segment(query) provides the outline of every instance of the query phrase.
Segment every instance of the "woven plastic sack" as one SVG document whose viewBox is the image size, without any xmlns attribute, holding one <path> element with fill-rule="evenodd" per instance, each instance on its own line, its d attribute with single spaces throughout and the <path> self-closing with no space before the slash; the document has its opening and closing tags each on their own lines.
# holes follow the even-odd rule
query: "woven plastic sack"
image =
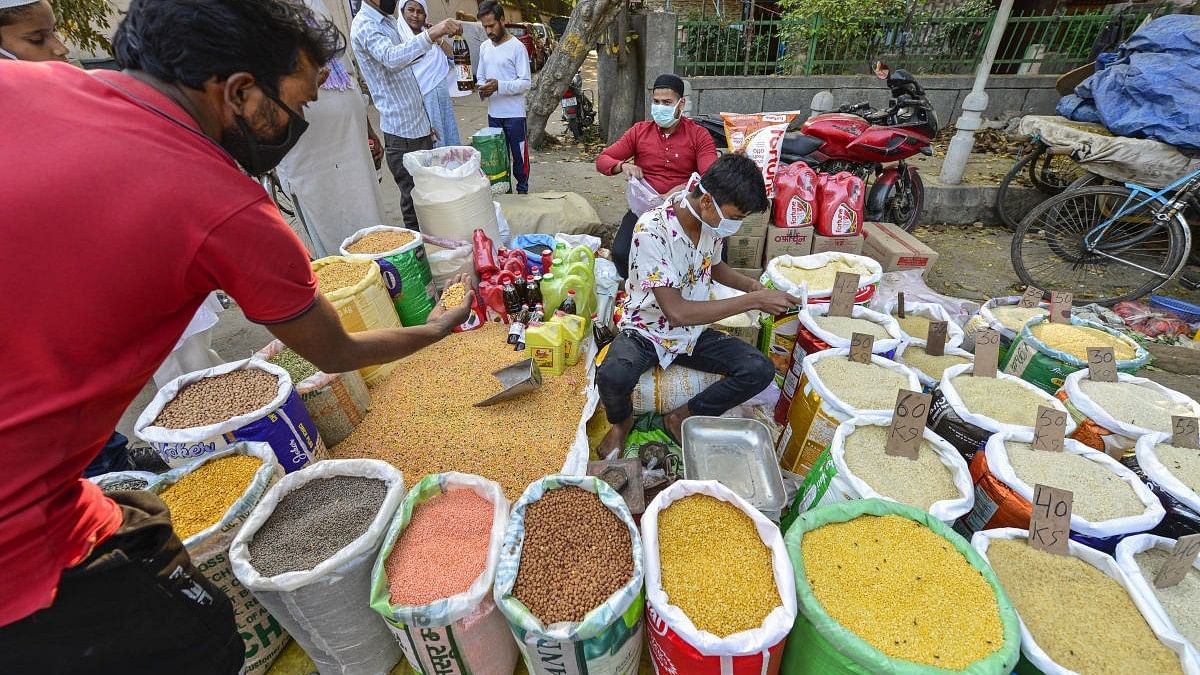
<svg viewBox="0 0 1200 675">
<path fill-rule="evenodd" d="M 947 338 L 945 344 L 947 348 L 961 347 L 965 334 L 944 306 L 934 303 L 905 301 L 905 314 L 927 318 L 932 321 L 947 321 Z M 925 346 L 927 341 L 927 335 L 908 335 L 900 325 L 900 331 L 906 342 L 914 343 Z M 895 319 L 898 305 L 898 301 L 894 298 L 884 304 L 881 313 Z"/>
<path fill-rule="evenodd" d="M 871 413 L 890 414 L 892 409 L 873 411 L 856 409 L 840 400 L 817 375 L 814 366 L 822 358 L 847 357 L 850 349 L 831 349 L 806 357 L 802 363 L 802 375 L 797 386 L 797 393 L 790 406 L 787 423 L 777 445 L 777 454 L 781 457 L 780 464 L 784 469 L 805 475 L 819 457 L 831 444 L 838 425 L 858 415 Z M 920 391 L 920 382 L 911 369 L 878 355 L 872 355 L 872 363 L 904 375 L 908 379 L 907 390 Z"/>
<path fill-rule="evenodd" d="M 135 434 L 150 444 L 170 467 L 179 467 L 199 457 L 219 451 L 239 441 L 260 441 L 268 444 L 286 472 L 296 471 L 312 461 L 323 459 L 327 456 L 326 448 L 307 410 L 294 389 L 291 378 L 283 368 L 255 359 L 246 359 L 183 375 L 171 381 L 157 393 L 135 424 Z M 278 379 L 278 392 L 273 400 L 261 408 L 211 425 L 181 429 L 170 429 L 153 424 L 167 404 L 186 386 L 203 378 L 251 368 L 265 371 Z"/>
<path fill-rule="evenodd" d="M 1165 509 L 1166 515 L 1159 524 L 1148 533 L 1171 539 L 1177 539 L 1187 535 L 1200 533 L 1200 509 L 1193 509 L 1183 500 L 1179 499 L 1147 473 L 1141 462 L 1158 465 L 1155 470 L 1167 473 L 1165 468 L 1157 458 L 1148 459 L 1146 452 L 1153 454 L 1155 446 L 1161 442 L 1169 442 L 1170 438 L 1164 434 L 1154 434 L 1139 439 L 1136 449 L 1142 457 L 1127 455 L 1118 460 L 1128 468 L 1153 492 Z M 1188 500 L 1193 503 L 1200 502 L 1200 497 L 1194 497 Z"/>
<path fill-rule="evenodd" d="M 1139 598 L 1139 593 L 1113 557 L 1075 541 L 1068 541 L 1068 554 L 1094 567 L 1119 583 L 1128 593 L 1152 631 L 1161 642 L 1180 656 L 1182 669 L 1189 675 L 1200 673 L 1185 647 L 1182 637 L 1168 624 L 1152 613 L 1148 613 L 1144 607 L 1147 603 L 1144 597 Z M 1018 617 L 1020 634 L 1020 649 L 1025 661 L 1039 672 L 1048 675 L 1075 675 L 1077 674 L 1055 663 L 1038 644 L 1023 620 Z M 971 546 L 986 560 L 988 549 L 991 542 L 997 540 L 1028 539 L 1028 529 L 1002 528 L 976 533 L 971 540 Z"/>
<path fill-rule="evenodd" d="M 847 522 L 861 516 L 897 515 L 924 525 L 959 551 L 986 581 L 995 593 L 1004 635 L 1003 643 L 995 652 L 971 664 L 961 672 L 975 675 L 1011 673 L 1018 660 L 1020 652 L 1020 631 L 1016 613 L 991 569 L 981 555 L 946 525 L 928 513 L 908 506 L 876 499 L 865 499 L 820 507 L 800 516 L 785 535 L 785 545 L 794 567 L 799 613 L 784 654 L 783 671 L 789 675 L 873 675 L 881 673 L 896 675 L 932 675 L 946 670 L 889 657 L 841 625 L 826 612 L 817 599 L 806 574 L 802 552 L 803 536 L 825 525 Z"/>
<path fill-rule="evenodd" d="M 324 675 L 351 675 L 388 672 L 401 659 L 401 651 L 385 622 L 369 605 L 372 569 L 387 529 L 404 496 L 403 478 L 400 472 L 380 460 L 328 460 L 317 463 L 303 471 L 287 475 L 268 492 L 247 520 L 231 545 L 230 554 L 234 574 L 276 618 L 300 645 Z M 308 482 L 338 476 L 351 476 L 378 479 L 388 484 L 387 494 L 377 514 L 363 534 L 312 569 L 287 572 L 271 577 L 261 576 L 250 561 L 249 544 L 286 495 Z"/>
<path fill-rule="evenodd" d="M 1148 434 L 1162 433 L 1166 431 L 1141 427 L 1118 420 L 1087 396 L 1080 387 L 1081 380 L 1089 376 L 1089 369 L 1085 368 L 1069 375 L 1056 395 L 1065 405 L 1079 426 L 1071 437 L 1094 449 L 1116 456 L 1132 449 L 1139 438 Z M 1187 415 L 1200 417 L 1200 405 L 1188 396 L 1148 379 L 1118 372 L 1118 382 L 1144 387 L 1160 394 L 1188 409 Z"/>
<path fill-rule="evenodd" d="M 828 265 L 834 261 L 841 261 L 853 267 L 865 270 L 860 276 L 859 289 L 854 302 L 861 304 L 869 302 L 876 290 L 883 274 L 881 265 L 876 261 L 865 256 L 835 252 L 826 252 L 802 256 L 780 256 L 773 258 L 768 262 L 760 281 L 764 286 L 787 292 L 794 296 L 806 298 L 808 304 L 828 304 L 833 288 L 808 288 L 805 283 L 797 284 L 790 280 L 781 270 L 782 265 L 807 269 L 817 269 Z"/>
<path fill-rule="evenodd" d="M 722 375 L 695 370 L 678 365 L 671 365 L 664 369 L 656 366 L 644 372 L 640 377 L 631 397 L 635 414 L 650 412 L 666 413 L 675 409 L 684 404 L 708 387 L 722 379 Z"/>
<path fill-rule="evenodd" d="M 364 380 L 357 371 L 335 374 L 329 374 L 319 371 L 295 384 L 296 391 L 302 400 L 327 448 L 331 449 L 347 437 L 361 421 L 370 409 L 371 399 Z M 274 340 L 252 357 L 267 361 L 286 348 L 280 340 Z"/>
<path fill-rule="evenodd" d="M 447 239 L 470 241 L 475 228 L 483 229 L 493 241 L 503 241 L 496 218 L 489 182 L 481 169 L 481 154 L 473 147 L 452 146 L 409 152 L 404 155 L 404 166 L 413 175 L 414 187 L 412 194 L 414 207 L 422 233 Z"/>
<path fill-rule="evenodd" d="M 941 381 L 933 392 L 928 425 L 937 434 L 954 445 L 968 462 L 981 450 L 993 434 L 999 432 L 1018 433 L 1032 428 L 1003 423 L 988 417 L 970 411 L 959 396 L 952 382 L 954 377 L 974 373 L 974 363 L 950 367 L 945 370 Z M 996 372 L 996 379 L 1012 382 L 1032 392 L 1045 401 L 1044 405 L 1065 412 L 1066 408 L 1058 399 L 1045 393 L 1034 385 L 1014 376 Z M 1076 429 L 1075 421 L 1068 416 L 1066 423 L 1066 434 L 1070 436 Z"/>
<path fill-rule="evenodd" d="M 594 477 L 557 475 L 545 477 L 529 485 L 511 511 L 496 577 L 494 597 L 508 621 L 530 675 L 633 675 L 637 673 L 642 652 L 643 615 L 643 558 L 641 538 L 623 498 L 606 483 Z M 631 579 L 600 606 L 588 612 L 581 623 L 561 622 L 547 627 L 512 594 L 519 569 L 525 530 L 525 510 L 549 491 L 569 486 L 577 487 L 593 493 L 628 527 L 631 538 L 634 571 Z"/>
<path fill-rule="evenodd" d="M 647 508 L 641 519 L 645 545 L 648 636 L 650 651 L 657 672 L 697 675 L 755 675 L 778 672 L 786 639 L 796 616 L 794 574 L 778 527 L 732 491 L 716 481 L 680 480 L 659 493 Z M 693 494 L 707 495 L 733 505 L 752 519 L 763 544 L 771 550 L 775 585 L 783 604 L 771 611 L 758 627 L 723 637 L 699 629 L 680 608 L 672 604 L 662 585 L 658 527 L 659 514 L 677 500 Z"/>
<path fill-rule="evenodd" d="M 642 178 L 631 177 L 627 182 L 626 197 L 630 211 L 639 217 L 643 214 L 663 204 L 664 200 L 662 196 Z"/>
<path fill-rule="evenodd" d="M 906 351 L 919 342 L 919 346 L 924 346 L 924 340 L 914 342 L 903 342 L 896 352 L 894 358 L 898 362 L 907 366 L 917 375 L 926 393 L 932 392 L 940 383 L 941 377 L 934 377 L 924 372 L 915 366 L 906 362 L 904 356 Z M 974 355 L 960 348 L 947 346 L 944 350 L 944 354 L 950 356 L 956 356 L 967 359 L 967 363 L 973 364 Z"/>
<path fill-rule="evenodd" d="M 332 303 L 345 330 L 352 333 L 375 329 L 400 327 L 401 323 L 383 280 L 379 265 L 368 267 L 361 282 L 352 286 L 325 293 L 325 297 Z M 369 386 L 374 386 L 391 374 L 399 361 L 365 367 L 357 370 Z M 332 256 L 316 260 L 312 264 L 314 271 L 335 262 L 353 260 L 342 256 Z"/>
<path fill-rule="evenodd" d="M 510 173 L 510 159 L 507 143 L 502 129 L 489 127 L 483 127 L 470 138 L 472 147 L 479 152 L 481 168 L 490 183 L 490 191 L 494 194 L 512 193 L 512 181 Z"/>
<path fill-rule="evenodd" d="M 1053 394 L 1062 386 L 1067 376 L 1086 367 L 1086 361 L 1064 352 L 1053 349 L 1033 336 L 1031 328 L 1046 321 L 1046 318 L 1035 318 L 1025 325 L 1012 346 L 1000 360 L 998 367 L 1008 373 L 1019 377 L 1038 386 L 1044 391 Z M 1135 349 L 1135 358 L 1126 360 L 1117 360 L 1116 365 L 1118 371 L 1132 374 L 1149 363 L 1150 356 L 1146 349 L 1118 331 L 1103 325 L 1086 321 L 1073 317 L 1070 323 L 1106 332 L 1132 345 Z"/>
<path fill-rule="evenodd" d="M 88 479 L 106 493 L 125 490 L 152 490 L 153 484 L 160 480 L 160 474 L 144 471 L 131 470 L 110 472 L 93 476 Z"/>
<path fill-rule="evenodd" d="M 1002 359 L 1020 332 L 1004 326 L 992 312 L 994 308 L 1004 306 L 1016 306 L 1020 301 L 1022 296 L 1006 296 L 989 299 L 981 306 L 978 312 L 969 319 L 964 326 L 964 338 L 963 347 L 969 351 L 974 351 L 974 337 L 980 328 L 989 328 L 998 332 L 1000 336 L 1000 346 L 998 358 Z M 1048 310 L 1048 303 L 1042 302 L 1038 306 Z"/>
<path fill-rule="evenodd" d="M 1035 487 L 1019 478 L 1009 461 L 1005 441 L 1030 443 L 1034 439 L 1032 430 L 1017 431 L 997 433 L 988 440 L 984 452 L 976 455 L 970 465 L 972 479 L 975 485 L 976 503 L 971 512 L 961 520 L 957 529 L 966 536 L 980 530 L 1007 527 L 1029 528 Z M 1143 512 L 1137 515 L 1098 521 L 1090 521 L 1075 513 L 1070 517 L 1070 538 L 1110 554 L 1122 537 L 1151 530 L 1164 518 L 1165 512 L 1160 502 L 1132 471 L 1112 458 L 1071 439 L 1065 439 L 1063 452 L 1082 456 L 1101 465 L 1128 483 L 1144 506 Z"/>
<path fill-rule="evenodd" d="M 353 234 L 342 242 L 340 249 L 341 255 L 357 260 L 374 260 L 379 265 L 384 283 L 391 297 L 402 325 L 407 326 L 423 325 L 436 303 L 436 291 L 422 235 L 402 228 L 381 225 L 363 229 Z M 405 231 L 415 235 L 413 241 L 396 249 L 386 252 L 367 254 L 356 254 L 348 251 L 348 247 L 367 235 L 378 231 Z"/>
<path fill-rule="evenodd" d="M 1144 435 L 1135 443 L 1135 454 L 1137 463 L 1145 474 L 1146 478 L 1154 483 L 1171 497 L 1195 513 L 1200 513 L 1200 495 L 1174 475 L 1162 462 L 1155 452 L 1155 447 L 1160 444 L 1170 444 L 1172 439 L 1170 434 L 1161 433 Z"/>
<path fill-rule="evenodd" d="M 1191 640 L 1178 628 L 1157 597 L 1154 590 L 1154 580 L 1143 574 L 1141 567 L 1135 559 L 1136 555 L 1153 548 L 1169 554 L 1174 551 L 1177 541 L 1149 534 L 1142 534 L 1123 539 L 1117 546 L 1115 555 L 1118 565 L 1130 582 L 1131 594 L 1139 610 L 1146 616 L 1153 615 L 1178 635 L 1184 644 L 1187 657 L 1200 669 L 1200 651 L 1197 644 Z M 1193 571 L 1200 570 L 1200 558 L 1193 563 Z"/>
<path fill-rule="evenodd" d="M 409 491 L 389 527 L 373 568 L 370 606 L 382 616 L 397 639 L 408 662 L 418 673 L 456 675 L 511 675 L 516 665 L 517 649 L 505 619 L 493 601 L 492 590 L 508 517 L 508 502 L 499 483 L 474 475 L 450 472 L 426 476 Z M 469 489 L 492 504 L 494 511 L 489 550 L 485 569 L 467 591 L 420 606 L 396 605 L 391 603 L 386 563 L 417 507 L 426 501 L 452 489 Z"/>
<path fill-rule="evenodd" d="M 217 522 L 182 542 L 194 564 L 206 578 L 224 593 L 232 602 L 236 627 L 245 644 L 246 652 L 242 675 L 264 675 L 288 643 L 288 635 L 276 620 L 249 590 L 244 587 L 232 573 L 228 549 L 239 530 L 270 487 L 284 475 L 270 447 L 263 443 L 239 443 L 163 474 L 149 489 L 158 495 L 192 472 L 213 461 L 232 455 L 252 456 L 262 461 L 246 489 Z"/>
</svg>

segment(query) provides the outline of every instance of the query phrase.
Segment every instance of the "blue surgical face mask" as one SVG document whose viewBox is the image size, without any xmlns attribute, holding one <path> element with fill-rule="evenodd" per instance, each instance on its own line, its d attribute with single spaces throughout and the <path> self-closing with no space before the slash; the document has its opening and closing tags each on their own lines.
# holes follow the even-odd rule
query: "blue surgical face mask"
<svg viewBox="0 0 1200 675">
<path fill-rule="evenodd" d="M 651 117 L 660 128 L 668 128 L 675 124 L 679 118 L 675 105 L 670 105 L 654 103 L 651 106 Z"/>
<path fill-rule="evenodd" d="M 687 209 L 701 222 L 702 226 L 712 231 L 717 238 L 726 238 L 735 234 L 740 228 L 743 221 L 740 219 L 730 219 L 725 217 L 719 205 L 714 201 L 714 205 L 721 216 L 719 223 L 715 226 L 708 224 L 696 210 L 692 207 L 690 199 L 686 198 L 686 193 L 682 200 Z M 696 184 L 702 193 L 709 194 L 701 182 L 697 181 Z M 693 174 L 693 179 L 698 179 L 698 175 Z"/>
</svg>

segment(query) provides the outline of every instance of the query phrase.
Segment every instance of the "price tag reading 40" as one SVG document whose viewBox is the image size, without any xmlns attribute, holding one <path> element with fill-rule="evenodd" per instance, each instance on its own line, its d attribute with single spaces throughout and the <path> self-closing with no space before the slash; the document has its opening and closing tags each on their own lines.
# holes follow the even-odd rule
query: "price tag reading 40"
<svg viewBox="0 0 1200 675">
<path fill-rule="evenodd" d="M 1036 419 L 1034 436 L 1032 446 L 1033 450 L 1060 452 L 1064 450 L 1064 445 L 1067 413 L 1050 407 L 1038 406 L 1038 411 Z"/>
<path fill-rule="evenodd" d="M 1174 586 L 1181 582 L 1192 568 L 1200 551 L 1200 534 L 1193 534 L 1179 538 L 1170 557 L 1165 561 L 1153 581 L 1156 587 L 1163 588 Z"/>
<path fill-rule="evenodd" d="M 885 454 L 904 457 L 913 460 L 917 459 L 931 403 L 931 395 L 907 390 L 899 391 L 885 448 Z"/>
<path fill-rule="evenodd" d="M 1200 418 L 1187 416 L 1172 416 L 1172 426 L 1173 434 L 1172 445 L 1182 448 L 1200 449 Z"/>
<path fill-rule="evenodd" d="M 872 360 L 874 338 L 871 334 L 857 333 L 852 333 L 848 359 L 855 362 L 866 364 L 870 364 Z"/>
<path fill-rule="evenodd" d="M 847 317 L 851 316 L 859 285 L 859 275 L 847 272 L 837 272 L 830 300 L 830 305 L 827 315 L 831 317 Z"/>
<path fill-rule="evenodd" d="M 1092 381 L 1109 382 L 1118 382 L 1114 351 L 1113 347 L 1091 347 L 1087 349 L 1089 372 L 1088 376 Z"/>
<path fill-rule="evenodd" d="M 993 329 L 983 328 L 976 333 L 975 340 L 975 353 L 973 375 L 980 377 L 995 377 L 996 373 L 1000 343 L 1000 334 Z"/>
<path fill-rule="evenodd" d="M 1059 555 L 1069 555 L 1068 544 L 1073 496 L 1072 492 L 1036 483 L 1029 529 L 1029 546 Z"/>
</svg>

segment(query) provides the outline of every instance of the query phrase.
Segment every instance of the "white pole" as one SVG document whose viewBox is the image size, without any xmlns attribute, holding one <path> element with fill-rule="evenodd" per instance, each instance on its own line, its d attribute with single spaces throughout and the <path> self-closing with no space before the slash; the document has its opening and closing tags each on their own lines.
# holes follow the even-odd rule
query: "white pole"
<svg viewBox="0 0 1200 675">
<path fill-rule="evenodd" d="M 964 99 L 962 106 L 963 111 L 955 125 L 957 130 L 949 145 L 939 178 L 942 183 L 948 185 L 956 185 L 961 183 L 965 167 L 973 148 L 975 131 L 982 126 L 982 115 L 988 105 L 988 96 L 985 90 L 992 67 L 1011 12 L 1013 0 L 1002 0 L 996 15 L 982 61 L 978 64 L 972 89 Z"/>
</svg>

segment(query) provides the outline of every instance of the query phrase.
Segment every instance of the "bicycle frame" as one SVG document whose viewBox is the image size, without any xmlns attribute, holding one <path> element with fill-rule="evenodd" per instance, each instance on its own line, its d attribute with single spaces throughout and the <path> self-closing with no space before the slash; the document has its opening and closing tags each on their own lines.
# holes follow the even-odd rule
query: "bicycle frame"
<svg viewBox="0 0 1200 675">
<path fill-rule="evenodd" d="M 1132 182 L 1126 182 L 1125 186 L 1132 191 L 1121 207 L 1116 210 L 1113 215 L 1087 232 L 1083 240 L 1087 251 L 1096 252 L 1101 237 L 1115 222 L 1124 216 L 1154 202 L 1169 208 L 1154 211 L 1155 226 L 1144 234 L 1148 236 L 1161 227 L 1178 213 L 1183 208 L 1186 197 L 1200 186 L 1200 169 L 1197 169 L 1156 192 L 1142 185 Z M 1146 196 L 1131 206 L 1129 205 L 1139 195 Z M 1173 192 L 1177 193 L 1169 199 L 1164 196 Z"/>
</svg>

